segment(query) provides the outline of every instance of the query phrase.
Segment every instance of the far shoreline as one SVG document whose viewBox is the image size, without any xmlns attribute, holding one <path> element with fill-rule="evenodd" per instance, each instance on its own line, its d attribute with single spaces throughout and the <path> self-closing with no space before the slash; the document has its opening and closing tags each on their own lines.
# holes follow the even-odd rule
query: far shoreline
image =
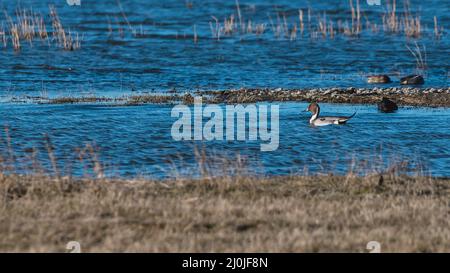
<svg viewBox="0 0 450 273">
<path fill-rule="evenodd" d="M 406 87 L 400 87 L 382 88 L 378 87 L 370 88 L 357 88 L 351 87 L 349 88 L 319 88 L 297 89 L 243 89 L 227 91 L 221 91 L 215 92 L 213 97 L 216 103 L 226 102 L 229 103 L 253 103 L 265 101 L 274 101 L 283 102 L 294 101 L 311 102 L 334 103 L 357 104 L 375 104 L 381 101 L 382 97 L 387 97 L 402 106 L 442 107 L 450 107 L 450 88 L 428 88 Z M 211 92 L 202 92 L 205 94 L 211 94 Z"/>
<path fill-rule="evenodd" d="M 360 88 L 351 87 L 345 88 L 310 88 L 294 89 L 272 88 L 246 88 L 226 90 L 212 90 L 183 92 L 171 91 L 155 93 L 145 92 L 133 94 L 125 94 L 118 97 L 98 96 L 94 95 L 86 96 L 63 96 L 52 98 L 36 96 L 13 97 L 9 102 L 11 103 L 50 104 L 105 104 L 115 106 L 130 106 L 150 104 L 192 104 L 194 100 L 194 96 L 202 96 L 204 104 L 243 104 L 263 102 L 309 102 L 332 103 L 359 104 L 376 104 L 386 97 L 394 101 L 400 106 L 433 107 L 450 107 L 450 87 L 437 88 L 409 87 L 382 87 Z"/>
</svg>

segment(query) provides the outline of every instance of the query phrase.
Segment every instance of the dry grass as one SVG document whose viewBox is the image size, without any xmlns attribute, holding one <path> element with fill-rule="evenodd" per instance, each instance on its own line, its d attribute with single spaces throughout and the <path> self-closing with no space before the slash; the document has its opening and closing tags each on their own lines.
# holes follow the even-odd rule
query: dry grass
<svg viewBox="0 0 450 273">
<path fill-rule="evenodd" d="M 420 14 L 411 12 L 409 0 L 402 0 L 403 8 L 399 8 L 400 4 L 396 0 L 386 1 L 385 12 L 378 17 L 374 16 L 370 21 L 367 14 L 361 9 L 361 0 L 348 0 L 348 19 L 344 18 L 335 14 L 330 16 L 321 12 L 314 12 L 311 8 L 298 10 L 298 14 L 291 11 L 285 12 L 277 10 L 273 19 L 273 13 L 267 15 L 268 21 L 259 21 L 249 17 L 241 7 L 239 1 L 235 0 L 235 9 L 233 13 L 222 19 L 215 16 L 207 15 L 211 18 L 209 25 L 213 39 L 219 41 L 224 37 L 230 37 L 238 34 L 241 40 L 246 35 L 254 35 L 259 36 L 270 32 L 277 39 L 281 38 L 292 41 L 302 38 L 319 39 L 333 39 L 339 35 L 348 36 L 357 38 L 365 34 L 378 34 L 382 28 L 383 33 L 403 35 L 409 38 L 435 37 L 439 40 L 445 33 L 443 27 L 439 25 L 438 19 L 435 15 L 433 19 L 434 28 L 428 28 L 422 23 Z M 66 50 L 75 50 L 81 48 L 81 37 L 76 33 L 69 30 L 63 26 L 55 8 L 50 5 L 51 32 L 47 32 L 47 26 L 42 15 L 26 9 L 16 11 L 14 18 L 5 13 L 7 25 L 7 31 L 0 27 L 0 39 L 6 48 L 9 40 L 16 51 L 23 49 L 21 42 L 26 41 L 32 44 L 36 37 L 48 43 L 56 41 L 56 45 Z M 106 32 L 110 40 L 114 38 L 114 34 L 116 30 L 119 37 L 123 39 L 127 33 L 136 38 L 149 38 L 142 24 L 138 25 L 130 22 L 123 8 L 120 0 L 116 0 L 117 8 L 121 16 L 114 16 L 114 22 L 109 16 L 107 17 L 108 27 Z M 175 35 L 176 39 L 180 38 L 193 37 L 194 43 L 198 43 L 203 34 L 199 32 L 202 26 L 195 23 L 192 27 L 192 35 Z M 185 3 L 188 7 L 193 8 L 189 1 Z"/>
<path fill-rule="evenodd" d="M 222 178 L 193 181 L 171 181 L 161 182 L 134 180 L 128 181 L 51 179 L 47 177 L 27 176 L 8 176 L 0 174 L 0 252 L 33 251 L 46 252 L 50 251 L 63 252 L 67 243 L 73 240 L 79 241 L 83 252 L 135 251 L 166 252 L 241 252 L 325 252 L 336 251 L 365 252 L 367 241 L 380 241 L 382 252 L 450 252 L 450 223 L 449 210 L 450 180 L 415 178 L 387 175 L 381 180 L 380 176 L 354 177 L 293 177 L 266 179 L 246 178 Z"/>
<path fill-rule="evenodd" d="M 32 46 L 37 37 L 42 41 L 44 41 L 50 46 L 52 41 L 59 47 L 71 51 L 81 48 L 81 38 L 78 33 L 70 31 L 71 30 L 66 31 L 59 16 L 55 7 L 53 6 L 49 6 L 52 30 L 52 39 L 50 39 L 46 23 L 42 15 L 26 9 L 17 9 L 14 16 L 9 16 L 5 10 L 4 12 L 7 24 L 6 31 L 3 22 L 0 31 L 0 39 L 5 49 L 8 45 L 9 40 L 11 40 L 11 45 L 15 51 L 19 51 L 23 48 L 22 43 L 26 42 Z"/>
<path fill-rule="evenodd" d="M 19 30 L 17 25 L 16 24 L 12 24 L 10 28 L 11 39 L 13 46 L 13 47 L 15 51 L 19 51 L 21 47 L 20 41 Z"/>
<path fill-rule="evenodd" d="M 154 104 L 173 104 L 179 102 L 184 102 L 185 104 L 189 104 L 193 103 L 193 98 L 189 98 L 190 94 L 187 94 L 183 96 L 177 95 L 170 95 L 148 94 L 143 94 L 139 95 L 135 95 L 115 97 L 96 96 L 94 95 L 78 97 L 70 96 L 64 96 L 53 98 L 47 98 L 44 96 L 37 97 L 36 99 L 38 103 L 47 104 L 64 104 L 97 103 L 116 103 L 122 105 L 136 105 L 153 103 Z"/>
<path fill-rule="evenodd" d="M 49 99 L 48 98 L 48 103 L 53 104 L 65 104 L 84 103 L 95 103 L 110 102 L 114 102 L 117 100 L 113 98 L 104 97 L 86 96 L 84 97 L 60 97 Z"/>
<path fill-rule="evenodd" d="M 440 39 L 444 32 L 444 28 L 439 26 L 438 20 L 436 16 L 434 16 L 434 32 L 436 39 Z"/>
<path fill-rule="evenodd" d="M 65 30 L 62 24 L 59 16 L 55 7 L 54 6 L 50 6 L 50 15 L 52 20 L 53 32 L 53 37 L 61 47 L 65 50 L 67 50 L 72 51 L 80 48 L 81 47 L 80 40 L 78 33 L 72 34 L 71 30 L 67 31 Z"/>
<path fill-rule="evenodd" d="M 422 45 L 422 47 L 419 46 L 416 41 L 415 46 L 412 50 L 407 44 L 406 46 L 407 48 L 414 58 L 416 62 L 416 69 L 417 71 L 421 71 L 427 69 L 428 65 L 427 64 L 427 54 L 425 45 Z"/>
<path fill-rule="evenodd" d="M 2 22 L 0 29 L 0 40 L 3 45 L 4 48 L 8 47 L 7 46 L 7 34 L 4 27 L 4 23 Z"/>
<path fill-rule="evenodd" d="M 380 24 L 384 33 L 404 35 L 409 38 L 421 38 L 425 33 L 429 36 L 434 36 L 439 39 L 444 34 L 444 29 L 438 25 L 437 17 L 434 17 L 434 29 L 429 30 L 423 27 L 420 14 L 412 14 L 409 0 L 402 0 L 403 8 L 399 9 L 398 4 L 396 0 L 386 1 L 385 12 L 381 14 L 379 21 L 375 16 L 372 23 L 364 11 L 361 10 L 361 0 L 348 0 L 350 19 L 335 19 L 336 16 L 329 16 L 325 13 L 316 13 L 310 8 L 307 9 L 307 21 L 305 18 L 303 9 L 298 9 L 298 19 L 290 14 L 278 11 L 277 10 L 275 19 L 268 13 L 268 22 L 257 22 L 249 18 L 245 18 L 240 8 L 239 2 L 236 0 L 236 12 L 223 20 L 223 25 L 217 17 L 211 15 L 212 21 L 209 22 L 213 39 L 220 40 L 220 37 L 236 35 L 254 34 L 259 35 L 266 33 L 266 26 L 270 26 L 270 29 L 275 38 L 284 38 L 291 41 L 296 40 L 298 36 L 303 37 L 305 32 L 310 39 L 327 38 L 333 39 L 340 34 L 346 36 L 359 37 L 363 34 L 376 34 L 380 32 Z M 290 22 L 289 18 L 295 18 L 294 22 Z M 300 31 L 300 35 L 296 34 Z M 238 19 L 235 20 L 236 15 Z"/>
<path fill-rule="evenodd" d="M 126 98 L 126 104 L 129 105 L 137 105 L 151 103 L 158 104 L 175 103 L 181 100 L 182 99 L 180 96 L 176 95 L 161 95 L 146 94 L 142 95 L 133 95 Z"/>
</svg>

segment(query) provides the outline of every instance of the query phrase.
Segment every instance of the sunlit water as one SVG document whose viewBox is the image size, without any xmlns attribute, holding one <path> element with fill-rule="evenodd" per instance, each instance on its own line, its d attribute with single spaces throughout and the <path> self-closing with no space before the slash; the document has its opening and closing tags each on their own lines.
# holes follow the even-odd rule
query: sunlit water
<svg viewBox="0 0 450 273">
<path fill-rule="evenodd" d="M 16 169 L 24 170 L 30 167 L 30 148 L 38 148 L 36 157 L 46 168 L 51 170 L 43 136 L 48 134 L 54 147 L 60 172 L 81 175 L 87 171 L 77 156 L 76 149 L 94 142 L 100 161 L 105 165 L 106 175 L 164 177 L 179 174 L 198 174 L 195 151 L 205 149 L 209 152 L 236 161 L 236 154 L 240 154 L 252 172 L 272 175 L 327 172 L 337 173 L 382 168 L 394 162 L 408 160 L 438 176 L 450 176 L 450 132 L 449 127 L 450 109 L 401 108 L 396 114 L 379 114 L 374 106 L 323 104 L 323 112 L 344 114 L 359 113 L 347 125 L 313 128 L 308 125 L 308 114 L 299 112 L 307 106 L 300 103 L 280 104 L 280 147 L 274 152 L 261 152 L 259 141 L 179 142 L 172 140 L 170 129 L 175 119 L 170 117 L 171 105 L 152 105 L 133 107 L 113 107 L 101 105 L 58 105 L 12 104 L 10 99 L 44 96 L 119 96 L 125 94 L 177 90 L 181 92 L 199 89 L 224 89 L 244 87 L 368 87 L 364 75 L 370 73 L 387 73 L 395 80 L 390 86 L 397 86 L 398 77 L 415 71 L 416 61 L 405 45 L 425 47 L 427 66 L 425 87 L 448 87 L 450 38 L 446 32 L 449 28 L 449 1 L 410 1 L 413 13 L 420 12 L 425 33 L 421 39 L 407 38 L 403 35 L 363 32 L 360 38 L 338 35 L 333 39 L 311 39 L 307 33 L 293 41 L 288 38 L 277 38 L 271 31 L 269 16 L 276 21 L 277 13 L 285 14 L 288 24 L 298 23 L 298 9 L 313 8 L 313 17 L 326 12 L 334 21 L 351 19 L 348 1 L 239 1 L 243 19 L 268 24 L 264 35 L 248 34 L 225 36 L 218 41 L 212 36 L 209 23 L 215 15 L 222 23 L 224 18 L 236 13 L 235 1 L 193 1 L 192 9 L 182 0 L 156 1 L 121 0 L 121 5 L 132 28 L 142 34 L 138 38 L 132 35 L 116 1 L 82 1 L 81 7 L 70 7 L 63 1 L 20 1 L 21 6 L 42 13 L 49 23 L 48 3 L 55 4 L 65 27 L 82 35 L 81 49 L 70 53 L 34 40 L 32 47 L 24 42 L 20 52 L 14 52 L 10 45 L 0 50 L 0 113 L 0 126 L 9 126 Z M 367 18 L 380 25 L 385 6 L 369 6 L 361 0 L 361 8 Z M 445 31 L 438 41 L 432 33 L 434 15 Z M 0 6 L 12 14 L 19 1 L 0 1 Z M 11 156 L 3 129 L 0 149 L 3 156 Z M 119 25 L 125 31 L 122 38 L 119 32 Z M 199 41 L 194 43 L 194 27 Z M 109 35 L 109 20 L 113 30 Z"/>
<path fill-rule="evenodd" d="M 309 114 L 300 112 L 308 106 L 303 103 L 282 103 L 280 107 L 280 135 L 279 148 L 272 152 L 260 152 L 260 141 L 216 141 L 212 142 L 190 141 L 174 141 L 170 133 L 173 122 L 178 119 L 170 116 L 171 106 L 153 105 L 126 107 L 114 107 L 90 105 L 58 105 L 54 106 L 24 105 L 5 105 L 0 108 L 3 123 L 10 126 L 10 135 L 15 154 L 24 162 L 29 162 L 23 158 L 31 156 L 25 152 L 31 148 L 36 148 L 40 152 L 37 156 L 40 162 L 49 161 L 45 145 L 44 133 L 49 135 L 58 160 L 58 168 L 62 171 L 79 175 L 83 175 L 83 164 L 78 164 L 76 149 L 88 143 L 95 143 L 100 161 L 107 166 L 107 175 L 116 176 L 134 176 L 139 175 L 158 178 L 176 175 L 198 174 L 198 158 L 195 154 L 195 149 L 209 151 L 208 156 L 217 156 L 226 157 L 232 164 L 239 154 L 245 163 L 245 167 L 251 169 L 252 173 L 280 175 L 311 173 L 340 173 L 381 170 L 386 170 L 387 166 L 407 160 L 428 172 L 438 176 L 450 176 L 450 152 L 449 139 L 450 109 L 401 108 L 399 112 L 391 114 L 378 113 L 375 106 L 322 104 L 322 113 L 327 114 L 350 114 L 357 110 L 357 114 L 347 125 L 315 128 L 308 124 Z M 219 172 L 223 165 L 213 165 L 213 172 Z M 5 150 L 7 146 L 2 142 L 2 154 L 8 154 Z"/>
<path fill-rule="evenodd" d="M 304 38 L 299 33 L 296 40 L 274 36 L 269 15 L 274 25 L 278 24 L 277 14 L 285 17 L 289 28 L 299 23 L 298 10 L 303 8 L 306 25 L 308 7 L 312 9 L 311 22 L 313 30 L 317 27 L 317 16 L 322 16 L 326 12 L 328 18 L 333 20 L 337 29 L 337 20 L 351 20 L 349 2 L 340 0 L 326 1 L 273 1 L 241 0 L 240 5 L 243 21 L 266 24 L 266 32 L 262 35 L 236 33 L 230 36 L 223 36 L 219 42 L 212 35 L 209 23 L 214 21 L 211 16 L 218 18 L 223 26 L 223 20 L 234 14 L 237 21 L 235 1 L 193 1 L 193 8 L 187 8 L 184 0 L 151 1 L 143 0 L 120 0 L 121 6 L 131 27 L 127 23 L 122 14 L 116 0 L 94 1 L 82 1 L 82 6 L 69 6 L 63 1 L 0 1 L 1 5 L 12 15 L 16 7 L 30 8 L 45 15 L 45 21 L 50 22 L 48 4 L 55 4 L 65 28 L 82 35 L 81 50 L 69 52 L 41 43 L 37 38 L 31 47 L 23 41 L 21 53 L 15 53 L 11 47 L 0 50 L 0 96 L 25 95 L 38 96 L 43 93 L 50 96 L 95 94 L 112 96 L 128 92 L 163 91 L 171 89 L 183 90 L 236 88 L 244 86 L 253 87 L 296 87 L 367 86 L 364 75 L 368 73 L 386 73 L 392 75 L 395 86 L 399 76 L 413 73 L 416 67 L 416 60 L 405 46 L 415 47 L 415 42 L 426 49 L 426 61 L 428 65 L 426 86 L 448 86 L 450 64 L 448 60 L 450 44 L 447 32 L 450 27 L 450 9 L 448 1 L 411 1 L 411 10 L 414 15 L 420 12 L 423 35 L 422 39 L 411 39 L 402 34 L 382 34 L 382 14 L 386 11 L 385 1 L 379 6 L 370 6 L 364 1 L 360 1 L 364 18 L 378 25 L 381 30 L 377 33 L 364 29 L 359 38 L 339 34 L 334 39 L 310 38 L 309 30 L 305 29 Z M 433 38 L 434 16 L 438 18 L 439 27 L 444 27 L 444 34 L 440 40 Z M 194 25 L 199 41 L 194 44 Z M 398 0 L 397 8 L 400 12 L 404 5 Z M 143 35 L 134 37 L 130 28 Z M 108 34 L 110 21 L 113 34 Z M 7 23 L 2 12 L 0 18 Z M 119 32 L 120 27 L 124 34 L 122 38 Z M 51 32 L 52 26 L 48 24 L 47 28 Z"/>
</svg>

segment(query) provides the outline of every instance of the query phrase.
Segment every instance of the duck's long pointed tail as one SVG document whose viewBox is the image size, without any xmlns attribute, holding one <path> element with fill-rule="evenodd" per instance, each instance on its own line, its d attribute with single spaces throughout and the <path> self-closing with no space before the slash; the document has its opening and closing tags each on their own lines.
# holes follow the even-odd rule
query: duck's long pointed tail
<svg viewBox="0 0 450 273">
<path fill-rule="evenodd" d="M 343 117 L 339 118 L 338 123 L 339 124 L 345 124 L 347 121 L 355 116 L 357 112 L 354 112 L 351 116 Z"/>
<path fill-rule="evenodd" d="M 351 119 L 352 118 L 356 115 L 357 111 L 355 111 L 351 116 L 347 117 L 347 119 Z"/>
</svg>

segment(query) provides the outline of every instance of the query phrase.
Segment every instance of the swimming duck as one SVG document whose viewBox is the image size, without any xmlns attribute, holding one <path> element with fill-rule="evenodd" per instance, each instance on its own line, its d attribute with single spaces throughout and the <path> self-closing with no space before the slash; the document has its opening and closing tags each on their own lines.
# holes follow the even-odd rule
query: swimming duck
<svg viewBox="0 0 450 273">
<path fill-rule="evenodd" d="M 391 100 L 385 97 L 383 97 L 381 102 L 378 103 L 378 110 L 385 113 L 390 113 L 394 112 L 399 109 L 398 108 L 397 104 Z"/>
<path fill-rule="evenodd" d="M 391 83 L 391 80 L 389 76 L 385 75 L 371 75 L 373 76 L 368 76 L 367 79 L 368 83 L 373 84 L 378 84 Z"/>
<path fill-rule="evenodd" d="M 424 79 L 422 76 L 418 75 L 411 75 L 404 77 L 400 79 L 400 84 L 405 85 L 420 85 L 424 84 Z"/>
<path fill-rule="evenodd" d="M 343 116 L 338 116 L 334 117 L 330 116 L 326 117 L 319 117 L 320 112 L 320 108 L 318 104 L 314 102 L 313 104 L 312 102 L 304 112 L 308 112 L 308 111 L 312 113 L 312 116 L 309 123 L 315 126 L 323 126 L 328 125 L 335 124 L 339 125 L 344 124 L 356 114 L 356 112 L 350 116 L 345 117 Z"/>
</svg>

